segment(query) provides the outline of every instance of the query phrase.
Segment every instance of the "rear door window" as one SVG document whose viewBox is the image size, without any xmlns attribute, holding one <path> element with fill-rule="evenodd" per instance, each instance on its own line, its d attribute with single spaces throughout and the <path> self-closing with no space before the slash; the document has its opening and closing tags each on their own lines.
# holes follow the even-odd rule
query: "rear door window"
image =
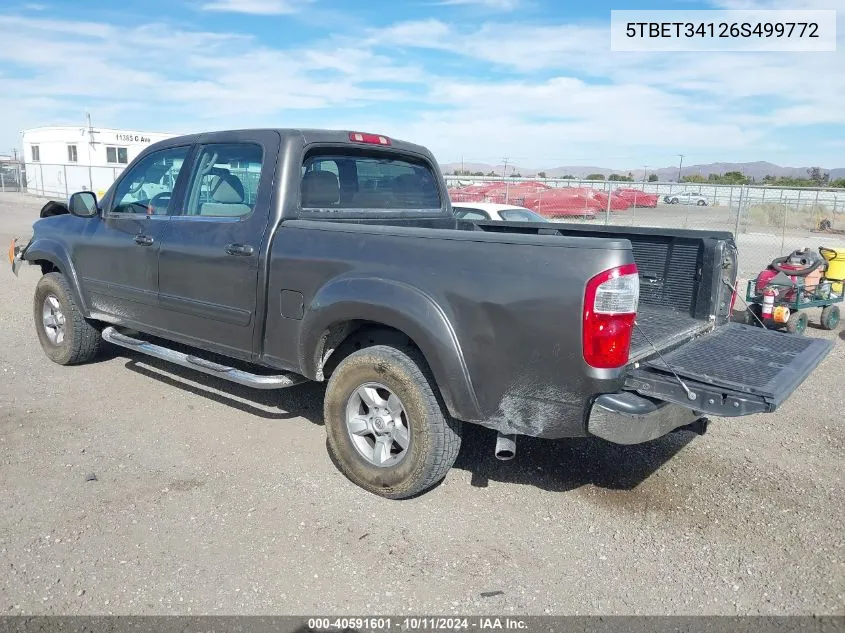
<svg viewBox="0 0 845 633">
<path fill-rule="evenodd" d="M 188 197 L 183 214 L 189 216 L 224 217 L 242 217 L 250 214 L 256 202 L 263 161 L 263 151 L 260 145 L 249 143 L 228 143 L 226 144 L 210 144 L 203 146 L 192 174 Z"/>
<path fill-rule="evenodd" d="M 329 154 L 313 154 L 307 157 L 302 167 L 301 204 L 303 210 L 342 210 L 346 209 L 380 211 L 441 211 L 441 199 L 436 177 L 428 164 L 403 157 L 381 156 L 334 152 Z"/>
</svg>

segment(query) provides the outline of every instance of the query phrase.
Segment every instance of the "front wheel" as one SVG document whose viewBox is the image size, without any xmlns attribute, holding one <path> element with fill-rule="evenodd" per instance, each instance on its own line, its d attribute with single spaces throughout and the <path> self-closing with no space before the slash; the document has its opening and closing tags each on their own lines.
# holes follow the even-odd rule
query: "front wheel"
<svg viewBox="0 0 845 633">
<path fill-rule="evenodd" d="M 706 206 L 707 202 L 703 200 L 699 200 L 697 203 L 697 206 Z"/>
<path fill-rule="evenodd" d="M 677 204 L 679 203 L 679 199 L 675 197 L 676 198 L 672 198 L 670 201 L 671 204 Z"/>
<path fill-rule="evenodd" d="M 840 311 L 838 306 L 834 305 L 830 305 L 823 308 L 820 321 L 822 328 L 826 330 L 832 330 L 836 328 L 840 320 Z"/>
<path fill-rule="evenodd" d="M 98 353 L 102 340 L 99 330 L 86 320 L 74 300 L 72 291 L 66 279 L 61 273 L 54 272 L 43 275 L 36 286 L 33 306 L 36 331 L 41 345 L 48 358 L 60 365 L 69 365 L 82 363 L 92 360 Z"/>
<path fill-rule="evenodd" d="M 332 373 L 326 391 L 324 410 L 328 448 L 337 466 L 352 482 L 373 493 L 391 499 L 401 499 L 413 496 L 430 488 L 444 478 L 456 459 L 461 444 L 461 423 L 450 418 L 436 391 L 436 384 L 422 355 L 415 349 L 376 345 L 356 351 L 343 360 Z"/>
<path fill-rule="evenodd" d="M 808 323 L 808 315 L 804 312 L 793 312 L 788 319 L 786 326 L 787 331 L 791 333 L 804 334 Z"/>
</svg>

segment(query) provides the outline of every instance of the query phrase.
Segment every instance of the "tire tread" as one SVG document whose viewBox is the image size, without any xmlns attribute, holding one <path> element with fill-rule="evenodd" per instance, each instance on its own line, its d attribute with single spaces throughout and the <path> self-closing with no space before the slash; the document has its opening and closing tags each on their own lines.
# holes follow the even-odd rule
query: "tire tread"
<svg viewBox="0 0 845 633">
<path fill-rule="evenodd" d="M 65 317 L 66 329 L 70 329 L 71 347 L 62 354 L 53 356 L 48 354 L 53 361 L 63 365 L 73 365 L 88 362 L 97 356 L 103 342 L 100 331 L 85 318 L 74 301 L 72 289 L 63 274 L 58 272 L 52 272 L 44 275 L 39 281 L 39 285 L 56 286 L 53 290 L 58 290 L 58 294 L 64 295 L 60 298 L 68 308 L 68 313 Z M 36 317 L 39 306 L 35 305 Z M 40 327 L 36 322 L 36 327 Z"/>
<path fill-rule="evenodd" d="M 334 372 L 327 388 L 327 398 L 331 392 L 335 376 L 341 375 L 343 365 L 365 355 L 381 357 L 385 362 L 401 367 L 409 376 L 416 387 L 424 407 L 429 413 L 429 428 L 431 443 L 429 460 L 421 460 L 403 484 L 386 489 L 370 485 L 356 477 L 349 477 L 355 483 L 375 494 L 395 499 L 412 497 L 430 488 L 443 479 L 454 464 L 461 446 L 462 430 L 461 422 L 450 417 L 436 387 L 436 382 L 423 356 L 417 349 L 410 347 L 396 347 L 385 345 L 373 345 L 361 349 L 344 359 Z M 329 448 L 338 464 L 343 464 L 344 460 L 330 441 Z"/>
</svg>

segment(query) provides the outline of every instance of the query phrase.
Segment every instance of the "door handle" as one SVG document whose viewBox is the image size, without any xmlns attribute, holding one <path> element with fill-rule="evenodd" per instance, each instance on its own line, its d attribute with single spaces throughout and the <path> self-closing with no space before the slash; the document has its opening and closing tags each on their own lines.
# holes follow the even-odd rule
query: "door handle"
<svg viewBox="0 0 845 633">
<path fill-rule="evenodd" d="M 139 245 L 146 246 L 151 246 L 154 242 L 154 238 L 144 235 L 135 235 L 134 241 Z"/>
<path fill-rule="evenodd" d="M 234 244 L 228 244 L 225 248 L 226 253 L 230 255 L 237 256 L 249 256 L 253 254 L 254 252 L 252 245 L 232 243 Z"/>
</svg>

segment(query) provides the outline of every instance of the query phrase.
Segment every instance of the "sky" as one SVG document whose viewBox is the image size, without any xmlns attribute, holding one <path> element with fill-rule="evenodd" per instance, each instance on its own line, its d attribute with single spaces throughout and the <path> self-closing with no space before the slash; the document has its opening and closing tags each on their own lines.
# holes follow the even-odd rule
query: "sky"
<svg viewBox="0 0 845 633">
<path fill-rule="evenodd" d="M 845 167 L 845 0 L 593 0 L 589 2 L 522 0 L 145 0 L 133 3 L 109 0 L 3 1 L 0 9 L 0 155 L 21 146 L 20 130 L 44 125 L 83 125 L 88 111 L 95 126 L 170 133 L 249 127 L 318 127 L 380 133 L 429 146 L 440 162 L 512 163 L 535 168 L 575 165 L 632 168 L 672 166 L 683 152 L 685 164 L 765 160 L 787 166 L 818 165 L 829 168 Z M 630 53 L 610 51 L 610 9 L 804 8 L 837 9 L 837 52 L 775 53 Z"/>
</svg>

